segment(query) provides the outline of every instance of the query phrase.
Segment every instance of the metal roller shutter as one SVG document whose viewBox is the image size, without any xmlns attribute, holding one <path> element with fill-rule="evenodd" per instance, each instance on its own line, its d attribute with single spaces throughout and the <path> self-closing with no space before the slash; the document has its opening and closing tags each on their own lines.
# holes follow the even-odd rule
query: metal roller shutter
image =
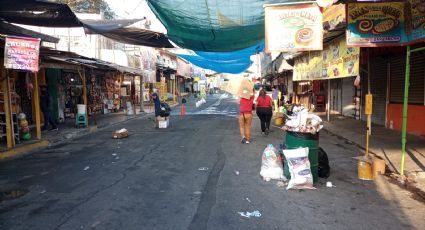
<svg viewBox="0 0 425 230">
<path fill-rule="evenodd" d="M 373 95 L 373 106 L 372 123 L 381 125 L 385 125 L 386 109 L 386 103 L 387 81 L 387 66 L 388 60 L 381 58 L 372 58 L 371 61 L 371 72 L 370 76 L 371 76 L 370 82 L 371 86 L 371 92 Z M 367 92 L 367 80 L 365 85 L 366 89 L 364 92 Z M 365 100 L 363 95 L 363 101 Z"/>
<path fill-rule="evenodd" d="M 409 99 L 409 104 L 424 104 L 424 92 L 425 70 L 425 55 L 421 53 L 412 53 L 410 67 L 411 65 L 410 74 Z M 405 74 L 406 64 L 405 55 L 394 56 L 391 60 L 390 83 L 390 103 L 403 103 L 404 94 Z"/>
</svg>

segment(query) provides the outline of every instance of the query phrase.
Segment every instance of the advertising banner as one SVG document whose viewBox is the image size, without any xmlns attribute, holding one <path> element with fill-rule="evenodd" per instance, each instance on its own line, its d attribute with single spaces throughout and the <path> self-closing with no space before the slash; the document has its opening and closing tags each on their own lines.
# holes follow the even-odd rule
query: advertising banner
<svg viewBox="0 0 425 230">
<path fill-rule="evenodd" d="M 346 22 L 346 5 L 344 4 L 336 4 L 338 5 L 333 5 L 325 9 L 323 13 L 323 25 L 325 30 L 333 30 L 339 25 L 341 25 Z"/>
<path fill-rule="evenodd" d="M 359 63 L 360 49 L 355 47 L 347 47 L 344 38 L 335 40 L 326 46 L 323 51 L 311 52 L 305 55 L 295 58 L 293 81 L 312 80 L 316 80 L 340 78 L 355 76 L 359 76 Z"/>
<path fill-rule="evenodd" d="M 8 69 L 25 70 L 33 72 L 37 72 L 39 69 L 39 58 L 40 38 L 15 37 L 6 37 L 5 45 L 4 58 L 4 66 Z"/>
<path fill-rule="evenodd" d="M 347 45 L 352 46 L 369 47 L 384 46 L 399 45 L 403 43 L 408 42 L 408 38 L 406 34 L 404 2 L 366 2 L 362 3 L 348 3 L 347 8 L 347 21 L 348 25 L 347 34 Z"/>
<path fill-rule="evenodd" d="M 409 35 L 409 39 L 412 41 L 424 40 L 425 38 L 425 0 L 409 0 L 411 12 L 411 20 L 412 30 L 410 34 Z"/>
<path fill-rule="evenodd" d="M 306 5 L 286 6 L 271 6 L 265 8 L 265 26 L 266 46 L 266 50 L 270 51 L 285 52 L 322 50 L 323 46 L 323 35 L 322 14 L 320 11 L 318 6 L 311 4 Z"/>
</svg>

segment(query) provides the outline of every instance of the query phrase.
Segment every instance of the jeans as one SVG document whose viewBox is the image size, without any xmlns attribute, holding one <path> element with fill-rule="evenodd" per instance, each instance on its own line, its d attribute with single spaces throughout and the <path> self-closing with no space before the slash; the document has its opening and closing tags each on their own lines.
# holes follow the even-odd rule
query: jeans
<svg viewBox="0 0 425 230">
<path fill-rule="evenodd" d="M 252 113 L 250 112 L 246 112 L 248 113 L 241 113 L 239 117 L 239 125 L 241 137 L 243 138 L 245 137 L 249 142 L 250 138 L 250 131 L 252 119 Z"/>
<path fill-rule="evenodd" d="M 46 131 L 48 129 L 48 125 L 49 123 L 51 124 L 53 129 L 56 129 L 57 128 L 56 125 L 51 116 L 51 112 L 49 111 L 45 111 L 44 113 L 43 111 L 44 117 L 44 127 Z"/>
<path fill-rule="evenodd" d="M 272 116 L 273 115 L 272 108 L 268 107 L 257 107 L 257 115 L 260 119 L 261 127 L 261 131 L 264 132 L 265 132 L 266 129 L 269 129 Z"/>
</svg>

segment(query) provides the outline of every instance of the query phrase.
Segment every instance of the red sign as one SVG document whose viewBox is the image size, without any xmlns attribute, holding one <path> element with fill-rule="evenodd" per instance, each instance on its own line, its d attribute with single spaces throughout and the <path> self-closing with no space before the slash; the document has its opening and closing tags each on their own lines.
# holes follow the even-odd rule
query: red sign
<svg viewBox="0 0 425 230">
<path fill-rule="evenodd" d="M 39 69 L 39 56 L 40 40 L 39 38 L 17 37 L 6 37 L 4 58 L 4 67 L 10 69 L 25 70 L 33 72 L 37 72 Z"/>
</svg>

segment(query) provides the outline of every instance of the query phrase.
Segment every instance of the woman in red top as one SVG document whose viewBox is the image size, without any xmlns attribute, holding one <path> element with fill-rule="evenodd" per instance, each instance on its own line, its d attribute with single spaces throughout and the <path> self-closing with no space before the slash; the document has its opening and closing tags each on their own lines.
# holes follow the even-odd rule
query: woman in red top
<svg viewBox="0 0 425 230">
<path fill-rule="evenodd" d="M 257 107 L 256 111 L 257 115 L 260 119 L 261 127 L 262 134 L 264 134 L 268 135 L 269 133 L 270 122 L 273 114 L 272 109 L 272 100 L 270 96 L 266 95 L 266 91 L 262 88 L 259 93 L 259 95 L 256 101 L 257 103 Z"/>
<path fill-rule="evenodd" d="M 254 98 L 254 96 L 251 96 L 250 99 L 241 98 L 240 101 L 240 106 L 239 125 L 241 137 L 241 143 L 245 144 L 249 144 L 250 142 L 250 131 L 252 119 L 252 110 Z M 255 92 L 254 89 L 253 92 Z"/>
</svg>

